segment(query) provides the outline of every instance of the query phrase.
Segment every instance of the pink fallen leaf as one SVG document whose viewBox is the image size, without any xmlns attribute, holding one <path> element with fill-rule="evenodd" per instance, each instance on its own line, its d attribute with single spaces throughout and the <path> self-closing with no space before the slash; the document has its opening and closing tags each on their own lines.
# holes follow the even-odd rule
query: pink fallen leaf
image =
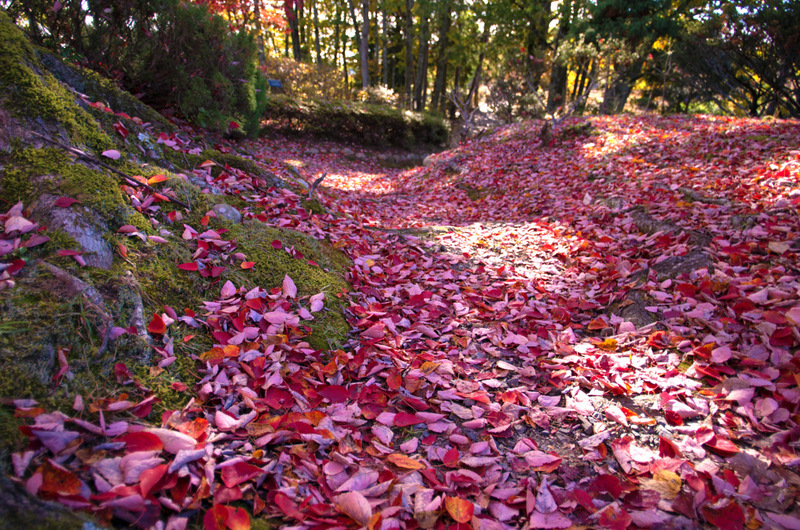
<svg viewBox="0 0 800 530">
<path fill-rule="evenodd" d="M 627 426 L 628 422 L 627 418 L 623 411 L 619 407 L 614 405 L 611 405 L 606 408 L 605 412 L 605 416 L 610 419 L 622 425 Z"/>
<path fill-rule="evenodd" d="M 237 290 L 233 283 L 229 279 L 223 286 L 220 292 L 220 297 L 223 299 L 227 299 L 232 297 L 236 294 Z"/>
<path fill-rule="evenodd" d="M 567 517 L 558 511 L 547 513 L 543 513 L 536 510 L 530 514 L 529 523 L 530 528 L 551 529 L 566 529 L 572 527 L 573 525 L 572 521 Z"/>
<path fill-rule="evenodd" d="M 385 336 L 384 330 L 385 326 L 383 323 L 376 323 L 366 330 L 360 334 L 361 336 L 366 338 L 373 339 L 379 339 Z"/>
<path fill-rule="evenodd" d="M 282 290 L 285 297 L 290 298 L 296 298 L 297 294 L 297 288 L 295 284 L 291 278 L 287 275 L 285 275 L 283 282 Z"/>
<path fill-rule="evenodd" d="M 118 160 L 121 156 L 120 152 L 116 150 L 112 149 L 101 152 L 103 157 L 104 156 L 110 159 L 114 160 Z"/>
<path fill-rule="evenodd" d="M 161 428 L 145 428 L 142 432 L 153 434 L 161 440 L 164 450 L 175 455 L 179 450 L 193 449 L 196 447 L 197 441 L 193 438 L 180 432 Z"/>
<path fill-rule="evenodd" d="M 341 512 L 349 517 L 361 526 L 366 526 L 369 522 L 372 516 L 372 509 L 370 503 L 362 494 L 357 491 L 352 491 L 336 497 L 334 502 L 337 509 Z"/>
<path fill-rule="evenodd" d="M 537 495 L 536 494 L 535 509 L 544 514 L 549 514 L 554 512 L 557 510 L 558 506 L 553 497 L 549 489 L 547 482 L 547 476 L 544 476 L 540 485 Z"/>
</svg>

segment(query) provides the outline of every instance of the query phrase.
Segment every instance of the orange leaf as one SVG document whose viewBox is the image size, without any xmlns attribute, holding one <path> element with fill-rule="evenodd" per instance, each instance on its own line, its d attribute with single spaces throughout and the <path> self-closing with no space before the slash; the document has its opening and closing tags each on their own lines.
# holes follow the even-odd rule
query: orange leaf
<svg viewBox="0 0 800 530">
<path fill-rule="evenodd" d="M 390 454 L 387 458 L 388 461 L 399 467 L 406 469 L 416 470 L 425 469 L 427 466 L 419 461 L 411 458 L 405 455 L 396 453 L 394 454 Z"/>
<path fill-rule="evenodd" d="M 468 523 L 472 519 L 474 511 L 474 505 L 467 500 L 456 497 L 445 497 L 444 505 L 447 511 L 454 520 L 459 523 Z"/>
<path fill-rule="evenodd" d="M 118 248 L 121 255 L 125 258 L 127 258 L 128 257 L 127 252 L 127 247 L 124 245 L 120 243 L 119 245 L 118 243 Z"/>
<path fill-rule="evenodd" d="M 243 269 L 250 269 L 254 267 L 255 263 L 256 262 L 250 261 L 245 261 L 241 263 L 240 266 Z"/>
<path fill-rule="evenodd" d="M 148 325 L 147 329 L 149 333 L 156 334 L 162 334 L 166 333 L 166 325 L 162 318 L 158 314 L 154 314 L 152 319 Z"/>
<path fill-rule="evenodd" d="M 163 182 L 169 179 L 163 174 L 159 174 L 153 176 L 148 179 L 147 183 L 151 185 L 157 183 Z"/>
<path fill-rule="evenodd" d="M 80 493 L 81 485 L 80 481 L 77 476 L 68 470 L 56 464 L 54 464 L 48 459 L 40 469 L 42 474 L 42 484 L 40 490 L 41 492 L 60 495 L 76 495 Z"/>
<path fill-rule="evenodd" d="M 203 168 L 217 165 L 214 161 L 210 160 L 206 160 L 200 164 L 197 166 Z"/>
</svg>

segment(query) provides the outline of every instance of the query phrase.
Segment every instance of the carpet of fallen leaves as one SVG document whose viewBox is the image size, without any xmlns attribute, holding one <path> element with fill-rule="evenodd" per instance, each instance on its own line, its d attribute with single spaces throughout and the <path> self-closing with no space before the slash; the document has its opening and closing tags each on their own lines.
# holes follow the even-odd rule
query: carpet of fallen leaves
<svg viewBox="0 0 800 530">
<path fill-rule="evenodd" d="M 303 340 L 303 324 L 332 302 L 323 295 L 300 297 L 290 276 L 281 284 L 246 290 L 229 282 L 195 314 L 178 315 L 170 308 L 152 318 L 149 328 L 165 366 L 182 352 L 169 336 L 171 326 L 190 326 L 211 334 L 219 345 L 199 358 L 194 398 L 183 410 L 167 412 L 157 428 L 122 413 L 146 415 L 150 399 L 122 364 L 116 375 L 142 399 L 86 404 L 78 395 L 72 417 L 18 399 L 16 415 L 30 417 L 28 449 L 13 456 L 15 475 L 31 493 L 113 520 L 146 527 L 178 529 L 201 519 L 206 528 L 249 528 L 248 511 L 299 528 L 633 528 L 799 529 L 800 347 L 800 123 L 726 118 L 626 116 L 567 122 L 551 145 L 540 145 L 537 122 L 505 127 L 484 138 L 432 157 L 429 166 L 406 170 L 381 168 L 369 152 L 348 159 L 335 144 L 264 140 L 248 145 L 260 165 L 291 180 L 283 163 L 293 164 L 308 183 L 327 173 L 317 193 L 333 214 L 315 215 L 298 206 L 301 196 L 231 168 L 214 180 L 205 166 L 194 173 L 216 191 L 241 194 L 250 204 L 245 217 L 311 234 L 347 252 L 354 262 L 349 278 L 354 290 L 342 296 L 353 332 L 341 351 L 314 351 Z M 203 261 L 224 253 L 244 268 L 258 266 L 235 252 L 223 234 L 175 222 L 161 234 L 197 242 L 196 261 L 182 265 L 187 274 L 210 273 Z M 7 235 L 32 231 L 17 211 L 3 218 Z M 130 190 L 133 203 L 152 216 L 158 208 L 145 192 Z M 192 148 L 182 133 L 161 140 L 176 150 Z M 275 241 L 274 251 L 291 251 Z"/>
</svg>

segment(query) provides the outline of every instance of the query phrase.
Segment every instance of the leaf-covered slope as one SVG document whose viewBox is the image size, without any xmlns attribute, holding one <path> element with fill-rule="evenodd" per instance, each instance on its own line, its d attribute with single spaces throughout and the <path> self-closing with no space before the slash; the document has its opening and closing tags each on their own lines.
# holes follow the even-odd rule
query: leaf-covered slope
<svg viewBox="0 0 800 530">
<path fill-rule="evenodd" d="M 241 221 L 255 206 L 246 195 L 269 189 L 282 196 L 281 207 L 302 211 L 320 206 L 288 190 L 285 180 L 259 167 L 252 157 L 219 138 L 205 138 L 200 130 L 180 129 L 94 73 L 85 72 L 31 46 L 0 11 L 0 114 L 0 315 L 0 396 L 4 403 L 37 403 L 47 409 L 75 413 L 90 421 L 113 411 L 157 423 L 161 412 L 185 406 L 197 377 L 195 364 L 217 341 L 212 333 L 220 329 L 202 302 L 216 298 L 220 286 L 231 280 L 246 290 L 280 288 L 288 274 L 298 290 L 289 303 L 316 295 L 313 314 L 275 326 L 274 333 L 293 337 L 307 348 L 330 348 L 341 344 L 349 329 L 334 295 L 346 290 L 347 257 L 321 238 L 304 235 L 283 226 L 266 227 L 260 219 Z M 4 427 L 0 444 L 3 470 L 10 471 L 9 452 L 30 448 L 17 428 L 42 409 L 34 408 L 29 414 L 3 409 Z M 153 321 L 171 322 L 181 316 L 192 324 L 179 332 L 147 334 Z M 270 246 L 273 241 L 285 241 L 287 249 Z M 35 513 L 23 514 L 35 525 Z"/>
</svg>

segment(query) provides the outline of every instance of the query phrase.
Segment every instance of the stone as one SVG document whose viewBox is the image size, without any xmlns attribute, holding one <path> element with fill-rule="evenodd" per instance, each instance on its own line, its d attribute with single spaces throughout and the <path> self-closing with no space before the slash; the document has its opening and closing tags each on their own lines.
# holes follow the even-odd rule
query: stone
<svg viewBox="0 0 800 530">
<path fill-rule="evenodd" d="M 434 161 L 432 157 L 434 155 L 429 155 L 424 158 L 422 163 L 423 167 L 429 167 L 433 165 Z"/>
<path fill-rule="evenodd" d="M 227 204 L 223 203 L 219 203 L 212 207 L 212 211 L 216 214 L 218 218 L 224 219 L 234 223 L 239 224 L 242 222 L 242 215 L 238 210 L 231 206 Z"/>
<path fill-rule="evenodd" d="M 86 208 L 76 204 L 69 208 L 58 208 L 53 205 L 58 197 L 48 194 L 42 194 L 32 207 L 32 217 L 50 229 L 61 229 L 76 241 L 80 246 L 83 252 L 83 258 L 88 266 L 109 270 L 113 262 L 113 251 L 111 245 L 103 236 L 110 230 L 99 218 Z"/>
</svg>

